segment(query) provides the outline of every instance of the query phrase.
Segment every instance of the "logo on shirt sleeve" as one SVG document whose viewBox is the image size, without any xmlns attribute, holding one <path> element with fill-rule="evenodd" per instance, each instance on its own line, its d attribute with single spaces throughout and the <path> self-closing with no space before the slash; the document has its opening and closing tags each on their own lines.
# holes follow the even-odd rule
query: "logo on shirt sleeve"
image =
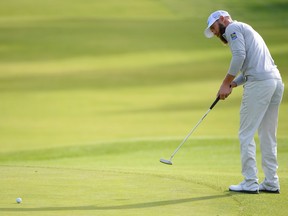
<svg viewBox="0 0 288 216">
<path fill-rule="evenodd" d="M 232 40 L 236 40 L 237 38 L 236 32 L 234 32 L 230 35 Z"/>
</svg>

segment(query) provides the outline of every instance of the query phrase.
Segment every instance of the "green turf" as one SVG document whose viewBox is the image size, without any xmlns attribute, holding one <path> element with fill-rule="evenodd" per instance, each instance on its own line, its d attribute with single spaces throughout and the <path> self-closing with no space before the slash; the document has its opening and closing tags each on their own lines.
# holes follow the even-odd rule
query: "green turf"
<svg viewBox="0 0 288 216">
<path fill-rule="evenodd" d="M 203 35 L 207 17 L 211 11 L 221 8 L 228 10 L 236 20 L 250 23 L 265 39 L 286 83 L 288 79 L 287 72 L 287 28 L 286 13 L 288 6 L 285 0 L 241 1 L 222 0 L 218 2 L 189 0 L 153 0 L 59 1 L 12 0 L 0 2 L 0 199 L 0 214 L 9 215 L 189 215 L 286 215 L 285 206 L 287 202 L 288 188 L 287 162 L 288 97 L 285 93 L 280 111 L 278 134 L 279 138 L 279 174 L 281 182 L 281 195 L 266 194 L 254 195 L 234 194 L 227 191 L 228 186 L 241 181 L 239 145 L 237 139 L 239 105 L 241 100 L 242 88 L 235 89 L 229 99 L 219 102 L 175 157 L 173 167 L 158 163 L 161 157 L 167 159 L 213 102 L 221 81 L 227 70 L 231 56 L 229 48 L 224 46 L 216 39 L 207 40 Z M 264 177 L 261 168 L 261 154 L 257 148 L 257 158 L 260 182 Z M 17 197 L 22 197 L 23 203 L 18 205 L 15 201 Z"/>
</svg>

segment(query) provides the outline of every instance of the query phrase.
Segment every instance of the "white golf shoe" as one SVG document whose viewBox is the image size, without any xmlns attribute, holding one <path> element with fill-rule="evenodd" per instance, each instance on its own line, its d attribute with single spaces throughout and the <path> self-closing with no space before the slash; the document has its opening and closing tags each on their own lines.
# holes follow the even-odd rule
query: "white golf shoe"
<svg viewBox="0 0 288 216">
<path fill-rule="evenodd" d="M 253 182 L 251 185 L 251 183 L 247 183 L 244 179 L 244 181 L 237 185 L 232 185 L 229 187 L 229 191 L 238 192 L 253 194 L 258 194 L 259 192 L 259 186 L 257 182 Z"/>
<path fill-rule="evenodd" d="M 259 186 L 259 190 L 260 192 L 271 193 L 280 194 L 280 189 L 278 188 L 274 188 L 266 186 L 265 187 L 265 183 L 263 181 Z"/>
</svg>

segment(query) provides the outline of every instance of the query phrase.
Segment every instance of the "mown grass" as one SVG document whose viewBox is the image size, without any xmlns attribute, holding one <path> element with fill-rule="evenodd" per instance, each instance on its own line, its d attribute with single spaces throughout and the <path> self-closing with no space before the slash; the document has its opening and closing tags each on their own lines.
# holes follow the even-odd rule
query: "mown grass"
<svg viewBox="0 0 288 216">
<path fill-rule="evenodd" d="M 121 1 L 111 0 L 101 1 L 57 1 L 13 0 L 0 3 L 0 186 L 0 211 L 9 215 L 125 215 L 284 215 L 287 198 L 287 114 L 288 99 L 285 93 L 280 111 L 278 134 L 279 138 L 279 174 L 281 182 L 281 195 L 263 194 L 252 196 L 227 192 L 228 185 L 241 182 L 239 146 L 237 139 L 238 115 L 242 89 L 236 88 L 228 100 L 220 101 L 177 155 L 173 166 L 166 166 L 159 163 L 160 157 L 167 158 L 214 101 L 216 93 L 229 64 L 230 56 L 229 48 L 224 46 L 216 39 L 207 40 L 203 35 L 207 17 L 211 11 L 221 8 L 228 10 L 234 19 L 250 23 L 264 38 L 282 74 L 285 83 L 287 79 L 287 24 L 285 10 L 287 3 L 281 0 L 240 2 L 223 0 L 218 2 L 165 0 Z M 261 168 L 261 154 L 257 148 L 257 157 L 260 181 L 264 178 Z M 16 205 L 15 200 L 20 195 L 23 199 L 22 205 Z"/>
<path fill-rule="evenodd" d="M 67 148 L 51 148 L 44 151 L 40 150 L 16 152 L 12 154 L 7 153 L 1 155 L 1 171 L 3 176 L 0 182 L 7 186 L 2 189 L 0 210 L 11 216 L 20 212 L 24 215 L 92 215 L 96 214 L 107 215 L 119 214 L 124 215 L 166 214 L 171 215 L 182 213 L 189 215 L 209 215 L 213 214 L 228 215 L 270 215 L 273 211 L 277 215 L 285 215 L 286 211 L 283 207 L 287 201 L 285 196 L 287 185 L 287 167 L 281 165 L 279 170 L 282 186 L 282 194 L 276 196 L 271 194 L 249 195 L 229 193 L 226 186 L 240 180 L 239 147 L 237 139 L 206 139 L 191 139 L 175 157 L 173 166 L 167 166 L 157 162 L 161 155 L 166 158 L 170 155 L 171 151 L 180 141 L 179 139 L 139 140 L 108 143 L 98 143 L 98 145 L 78 146 Z M 287 139 L 279 140 L 279 164 L 287 164 Z M 23 201 L 20 207 L 13 204 L 14 196 L 22 195 Z M 259 164 L 259 177 L 262 181 L 264 177 Z M 259 150 L 257 162 L 260 162 Z"/>
</svg>

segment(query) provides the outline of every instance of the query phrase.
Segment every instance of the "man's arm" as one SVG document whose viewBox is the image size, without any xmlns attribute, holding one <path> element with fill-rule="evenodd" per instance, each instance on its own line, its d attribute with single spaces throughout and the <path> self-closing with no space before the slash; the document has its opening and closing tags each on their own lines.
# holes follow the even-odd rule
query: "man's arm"
<svg viewBox="0 0 288 216">
<path fill-rule="evenodd" d="M 226 29 L 226 35 L 232 55 L 232 59 L 231 60 L 229 69 L 227 74 L 224 79 L 220 88 L 217 95 L 218 96 L 223 100 L 228 97 L 231 93 L 232 92 L 232 88 L 237 86 L 237 78 L 234 82 L 234 80 L 236 76 L 241 69 L 243 64 L 246 57 L 245 46 L 245 39 L 238 26 L 230 24 Z"/>
<path fill-rule="evenodd" d="M 242 73 L 240 74 L 234 79 L 232 83 L 231 82 L 232 87 L 236 87 L 242 85 L 246 82 L 246 80 L 243 74 Z"/>
</svg>

